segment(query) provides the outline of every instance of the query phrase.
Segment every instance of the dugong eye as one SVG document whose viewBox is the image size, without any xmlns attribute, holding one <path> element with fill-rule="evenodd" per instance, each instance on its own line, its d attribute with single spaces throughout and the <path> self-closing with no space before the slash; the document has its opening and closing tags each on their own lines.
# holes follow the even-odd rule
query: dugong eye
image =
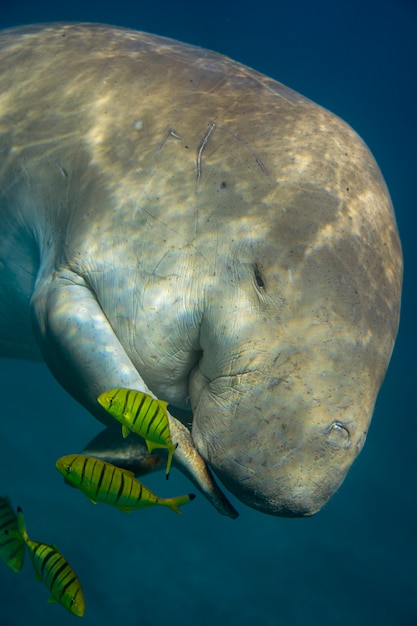
<svg viewBox="0 0 417 626">
<path fill-rule="evenodd" d="M 265 282 L 262 273 L 258 264 L 254 264 L 254 275 L 255 283 L 258 289 L 260 290 L 264 290 L 265 288 Z"/>
</svg>

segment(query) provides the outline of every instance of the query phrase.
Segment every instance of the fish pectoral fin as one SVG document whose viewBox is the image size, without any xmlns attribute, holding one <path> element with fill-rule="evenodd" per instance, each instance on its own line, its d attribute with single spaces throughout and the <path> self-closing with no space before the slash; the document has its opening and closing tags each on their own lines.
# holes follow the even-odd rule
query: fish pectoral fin
<svg viewBox="0 0 417 626">
<path fill-rule="evenodd" d="M 131 508 L 121 507 L 116 507 L 120 510 L 126 513 L 130 513 L 132 509 Z"/>
<path fill-rule="evenodd" d="M 41 576 L 38 572 L 35 571 L 34 573 L 34 577 L 36 581 L 43 582 L 43 580 Z"/>
<path fill-rule="evenodd" d="M 87 496 L 91 503 L 92 502 L 93 504 L 97 504 L 97 501 L 88 496 Z"/>
<path fill-rule="evenodd" d="M 50 603 L 55 603 L 58 601 L 52 596 L 48 598 L 47 602 Z"/>
<path fill-rule="evenodd" d="M 128 437 L 131 431 L 124 425 L 122 427 L 122 434 L 123 438 L 124 438 Z"/>
</svg>

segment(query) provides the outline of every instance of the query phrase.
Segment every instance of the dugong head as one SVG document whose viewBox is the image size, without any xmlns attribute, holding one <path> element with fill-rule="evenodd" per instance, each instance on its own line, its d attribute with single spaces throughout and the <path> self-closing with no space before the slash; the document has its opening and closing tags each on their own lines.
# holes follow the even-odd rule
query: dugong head
<svg viewBox="0 0 417 626">
<path fill-rule="evenodd" d="M 365 441 L 376 397 L 386 370 L 397 331 L 401 282 L 401 251 L 389 196 L 374 160 L 361 140 L 343 122 L 318 109 L 316 122 L 318 131 L 305 127 L 305 145 L 280 156 L 269 176 L 282 176 L 261 198 L 253 196 L 253 206 L 246 206 L 241 220 L 232 210 L 222 233 L 223 249 L 219 245 L 216 266 L 212 268 L 213 283 L 207 285 L 207 299 L 200 337 L 202 357 L 190 376 L 190 394 L 194 415 L 192 433 L 195 445 L 228 489 L 244 502 L 264 512 L 284 516 L 304 516 L 316 513 L 338 488 Z M 291 136 L 282 141 L 291 147 Z"/>
</svg>

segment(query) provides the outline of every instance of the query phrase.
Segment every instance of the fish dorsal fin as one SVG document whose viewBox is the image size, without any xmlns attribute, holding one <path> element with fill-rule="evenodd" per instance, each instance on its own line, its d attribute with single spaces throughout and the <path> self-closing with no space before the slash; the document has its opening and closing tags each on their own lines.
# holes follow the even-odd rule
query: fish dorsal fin
<svg viewBox="0 0 417 626">
<path fill-rule="evenodd" d="M 165 411 L 167 411 L 168 402 L 166 402 L 162 400 L 156 399 L 158 400 L 156 400 L 160 407 Z"/>
<path fill-rule="evenodd" d="M 122 468 L 119 468 L 124 474 L 130 477 L 135 479 L 135 473 L 130 470 Z"/>
</svg>

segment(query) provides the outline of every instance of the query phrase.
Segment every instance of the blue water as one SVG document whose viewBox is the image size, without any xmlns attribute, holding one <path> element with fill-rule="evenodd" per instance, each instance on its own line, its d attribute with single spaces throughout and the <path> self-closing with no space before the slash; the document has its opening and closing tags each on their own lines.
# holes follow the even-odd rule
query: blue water
<svg viewBox="0 0 417 626">
<path fill-rule="evenodd" d="M 0 27 L 52 20 L 100 21 L 145 30 L 217 50 L 278 79 L 340 115 L 362 135 L 380 164 L 393 198 L 402 239 L 406 266 L 401 329 L 387 377 L 379 397 L 368 441 L 339 492 L 319 515 L 307 520 L 272 519 L 238 504 L 241 516 L 236 522 L 220 517 L 201 496 L 185 509 L 182 519 L 165 509 L 153 509 L 128 515 L 102 505 L 92 506 L 82 494 L 64 485 L 53 464 L 59 455 L 78 450 L 101 429 L 88 414 L 63 392 L 42 365 L 1 360 L 0 491 L 24 508 L 29 532 L 35 539 L 57 544 L 70 561 L 83 583 L 87 606 L 84 626 L 232 625 L 247 626 L 415 626 L 417 622 L 417 476 L 416 465 L 417 411 L 414 399 L 416 380 L 416 300 L 413 290 L 416 280 L 416 195 L 417 9 L 414 0 L 283 2 L 216 0 L 204 3 L 187 0 L 135 3 L 122 0 L 110 3 L 1 0 Z M 34 580 L 29 561 L 19 575 L 0 564 L 0 626 L 65 626 L 78 620 L 58 605 L 47 604 L 48 590 Z M 173 471 L 168 494 L 179 493 L 190 488 L 186 480 Z M 146 482 L 164 496 L 165 481 L 158 474 Z"/>
</svg>

